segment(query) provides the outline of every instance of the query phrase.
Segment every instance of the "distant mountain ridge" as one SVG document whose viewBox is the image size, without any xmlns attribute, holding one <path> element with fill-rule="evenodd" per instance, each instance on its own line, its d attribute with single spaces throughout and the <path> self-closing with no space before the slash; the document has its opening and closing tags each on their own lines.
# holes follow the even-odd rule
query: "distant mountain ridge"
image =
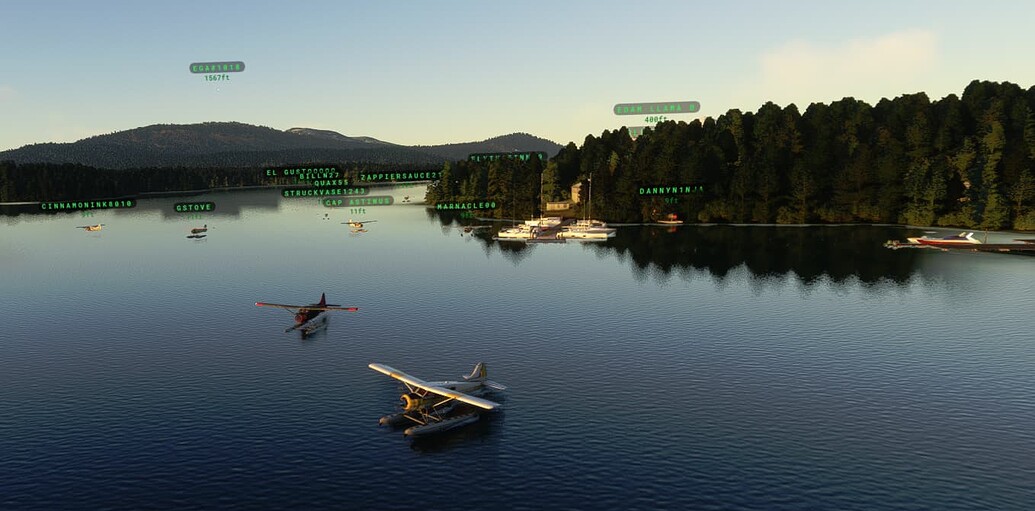
<svg viewBox="0 0 1035 511">
<path fill-rule="evenodd" d="M 551 157 L 557 154 L 563 146 L 552 141 L 524 133 L 516 133 L 487 139 L 479 142 L 458 143 L 433 146 L 411 146 L 415 149 L 422 150 L 454 160 L 466 159 L 469 154 L 474 153 L 509 152 L 544 151 Z"/>
<path fill-rule="evenodd" d="M 501 136 L 478 142 L 413 147 L 395 144 L 368 137 L 350 137 L 334 131 L 297 127 L 282 131 L 267 127 L 234 122 L 207 122 L 187 125 L 159 124 L 91 137 L 70 143 L 40 143 L 0 152 L 0 161 L 11 160 L 17 163 L 76 163 L 94 167 L 118 169 L 156 167 L 230 167 L 291 165 L 308 163 L 357 162 L 397 164 L 437 164 L 449 159 L 464 159 L 471 152 L 544 151 L 553 156 L 562 146 L 548 140 L 522 133 Z"/>
</svg>

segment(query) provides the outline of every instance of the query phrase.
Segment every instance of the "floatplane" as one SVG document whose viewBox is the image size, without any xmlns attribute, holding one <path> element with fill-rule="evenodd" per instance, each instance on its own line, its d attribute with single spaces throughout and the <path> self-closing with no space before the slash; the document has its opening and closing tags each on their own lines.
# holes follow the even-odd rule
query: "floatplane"
<svg viewBox="0 0 1035 511">
<path fill-rule="evenodd" d="M 460 381 L 428 382 L 383 364 L 371 363 L 368 367 L 402 382 L 408 390 L 401 397 L 403 404 L 403 411 L 380 418 L 380 424 L 398 427 L 409 424 L 415 424 L 404 430 L 404 435 L 414 437 L 442 432 L 478 421 L 480 411 L 497 409 L 502 405 L 474 395 L 494 390 L 499 391 L 506 390 L 505 386 L 487 379 L 486 364 L 479 362 L 471 373 Z"/>
<path fill-rule="evenodd" d="M 98 231 L 102 230 L 103 226 L 105 226 L 105 224 L 97 224 L 93 225 L 79 226 L 75 227 L 78 229 L 83 229 L 86 231 L 91 232 Z"/>
<path fill-rule="evenodd" d="M 348 222 L 343 222 L 343 224 L 346 224 L 355 229 L 364 229 L 364 224 L 376 222 L 376 220 L 362 221 L 354 221 L 350 219 Z"/>
<path fill-rule="evenodd" d="M 345 307 L 335 304 L 326 304 L 325 293 L 321 295 L 321 302 L 307 305 L 297 305 L 279 304 L 260 302 L 256 302 L 256 306 L 265 307 L 270 307 L 286 309 L 293 311 L 295 321 L 294 325 L 286 329 L 285 333 L 295 330 L 301 330 L 303 338 L 325 327 L 327 322 L 327 312 L 338 310 L 352 312 L 359 311 L 358 307 Z"/>
</svg>

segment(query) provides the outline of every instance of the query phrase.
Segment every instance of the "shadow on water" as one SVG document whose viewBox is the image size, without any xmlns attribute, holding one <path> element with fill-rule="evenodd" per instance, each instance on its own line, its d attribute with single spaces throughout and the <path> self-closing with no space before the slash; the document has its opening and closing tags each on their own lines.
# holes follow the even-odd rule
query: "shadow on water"
<svg viewBox="0 0 1035 511">
<path fill-rule="evenodd" d="M 422 454 L 429 454 L 447 452 L 461 445 L 487 442 L 492 435 L 502 427 L 504 419 L 504 412 L 500 411 L 495 413 L 481 414 L 478 421 L 471 424 L 437 434 L 417 438 L 411 441 L 411 449 Z"/>
</svg>

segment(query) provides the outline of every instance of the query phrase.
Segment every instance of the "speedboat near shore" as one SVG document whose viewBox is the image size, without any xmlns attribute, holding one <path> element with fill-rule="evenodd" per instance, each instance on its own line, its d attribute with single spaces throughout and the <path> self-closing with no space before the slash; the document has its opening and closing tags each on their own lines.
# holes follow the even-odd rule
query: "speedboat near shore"
<svg viewBox="0 0 1035 511">
<path fill-rule="evenodd" d="M 981 244 L 981 242 L 973 237 L 974 232 L 962 232 L 958 234 L 939 238 L 930 238 L 926 236 L 906 238 L 908 242 L 913 244 L 933 246 L 956 246 L 972 244 Z"/>
<path fill-rule="evenodd" d="M 985 246 L 982 242 L 974 238 L 974 232 L 960 232 L 962 233 L 941 237 L 930 237 L 926 235 L 918 237 L 909 237 L 904 241 L 890 240 L 885 243 L 885 247 L 894 249 L 903 248 L 923 248 L 938 249 L 963 248 L 972 247 L 976 248 Z"/>
</svg>

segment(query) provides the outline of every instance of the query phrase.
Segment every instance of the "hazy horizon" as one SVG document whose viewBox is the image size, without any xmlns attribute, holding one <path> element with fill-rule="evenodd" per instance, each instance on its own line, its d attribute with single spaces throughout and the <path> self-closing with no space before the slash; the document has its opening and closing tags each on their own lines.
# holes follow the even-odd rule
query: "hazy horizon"
<svg viewBox="0 0 1035 511">
<path fill-rule="evenodd" d="M 641 116 L 614 116 L 615 103 L 666 101 L 700 101 L 699 113 L 668 116 L 676 121 L 718 116 L 730 109 L 754 111 L 767 101 L 800 108 L 850 97 L 871 103 L 921 91 L 934 100 L 961 92 L 971 80 L 1008 81 L 1027 89 L 1035 83 L 1035 69 L 1022 65 L 1035 49 L 1035 35 L 1028 29 L 1035 4 L 996 2 L 984 10 L 962 2 L 881 2 L 849 6 L 810 1 L 776 5 L 745 0 L 727 4 L 591 2 L 485 4 L 459 1 L 433 4 L 313 2 L 298 5 L 186 2 L 170 5 L 123 2 L 15 1 L 5 3 L 6 24 L 0 44 L 17 50 L 1 55 L 0 106 L 0 151 L 45 142 L 73 142 L 83 138 L 157 124 L 238 122 L 284 130 L 295 127 L 331 130 L 353 137 L 366 136 L 401 145 L 432 145 L 468 142 L 522 132 L 563 144 L 619 127 L 648 125 Z M 247 68 L 223 81 L 208 81 L 188 69 L 192 62 L 243 61 Z"/>
</svg>

